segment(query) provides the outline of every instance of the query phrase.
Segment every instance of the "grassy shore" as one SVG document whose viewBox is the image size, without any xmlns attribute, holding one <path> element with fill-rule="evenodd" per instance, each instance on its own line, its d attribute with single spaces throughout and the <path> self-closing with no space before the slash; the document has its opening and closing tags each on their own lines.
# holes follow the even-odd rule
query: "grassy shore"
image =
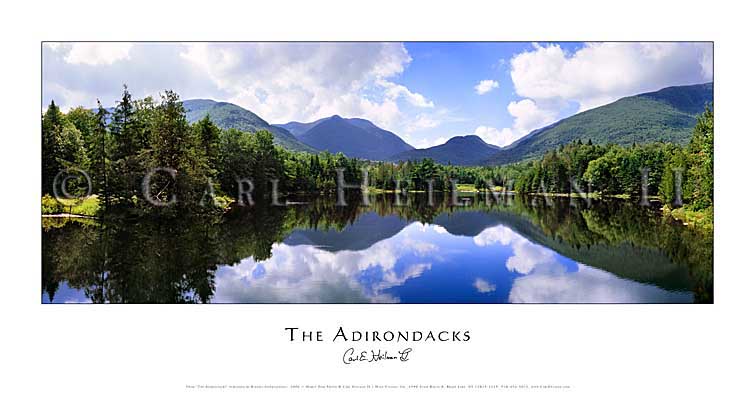
<svg viewBox="0 0 755 398">
<path fill-rule="evenodd" d="M 100 203 L 97 195 L 91 195 L 85 198 L 69 199 L 58 199 L 54 198 L 49 195 L 44 195 L 41 200 L 42 210 L 42 215 L 48 217 L 96 217 L 100 209 Z M 233 198 L 223 195 L 215 195 L 216 205 L 221 208 L 226 209 L 234 202 Z"/>
<path fill-rule="evenodd" d="M 533 192 L 526 195 L 535 196 L 558 197 L 568 197 L 579 198 L 586 197 L 594 199 L 608 198 L 619 199 L 631 199 L 633 196 L 626 194 L 604 194 L 593 192 L 585 194 L 580 194 L 575 192 L 569 193 L 551 193 Z M 484 193 L 488 191 L 488 189 L 476 189 L 473 184 L 457 184 L 457 191 L 460 193 Z M 394 189 L 385 189 L 370 187 L 369 190 L 370 193 L 387 193 L 391 194 L 394 193 Z M 504 192 L 502 186 L 497 186 L 493 189 L 497 193 Z M 407 192 L 414 193 L 421 193 L 427 191 L 421 190 L 407 190 Z M 648 200 L 659 200 L 660 196 L 648 196 Z M 518 192 L 510 190 L 505 193 L 514 194 Z"/>
<path fill-rule="evenodd" d="M 100 204 L 97 195 L 93 195 L 79 199 L 56 199 L 46 194 L 41 200 L 42 210 L 42 215 L 48 217 L 95 217 L 100 209 Z M 662 209 L 663 214 L 674 218 L 691 227 L 713 229 L 713 212 L 712 208 L 696 211 L 683 207 L 673 209 L 665 205 Z M 471 184 L 458 184 L 457 188 L 459 193 L 480 193 L 486 191 L 477 189 Z M 531 193 L 530 195 L 557 197 L 581 197 L 580 194 L 574 193 L 569 194 L 561 193 Z M 603 198 L 612 198 L 629 199 L 629 195 L 603 195 L 596 193 L 588 193 L 587 197 L 596 199 Z M 218 195 L 216 199 L 219 206 L 227 209 L 234 200 L 227 196 Z M 394 191 L 370 187 L 370 193 L 394 193 Z M 496 187 L 496 192 L 502 192 L 502 187 Z M 407 192 L 425 192 L 411 190 Z M 649 197 L 649 199 L 659 199 L 656 197 Z M 514 191 L 507 191 L 513 194 Z"/>
<path fill-rule="evenodd" d="M 714 216 L 712 207 L 699 211 L 695 211 L 688 209 L 683 206 L 679 208 L 673 209 L 667 206 L 663 206 L 663 212 L 664 214 L 682 222 L 686 225 L 696 228 L 713 229 L 713 224 Z"/>
<path fill-rule="evenodd" d="M 89 217 L 94 217 L 100 209 L 98 195 L 91 195 L 87 197 L 79 199 L 56 199 L 48 195 L 42 197 L 41 203 L 43 215 L 69 215 Z"/>
<path fill-rule="evenodd" d="M 457 192 L 462 193 L 483 193 L 487 191 L 487 189 L 479 189 L 475 188 L 474 184 L 456 184 Z M 377 194 L 387 193 L 391 194 L 395 192 L 394 189 L 385 189 L 373 187 L 369 187 L 369 192 Z M 424 190 L 408 190 L 405 192 L 414 193 L 420 193 L 427 192 Z M 503 192 L 503 186 L 495 186 L 495 192 Z M 513 193 L 515 191 L 508 191 L 509 193 Z M 434 192 L 444 192 L 437 190 Z M 449 192 L 451 191 L 444 191 Z"/>
</svg>

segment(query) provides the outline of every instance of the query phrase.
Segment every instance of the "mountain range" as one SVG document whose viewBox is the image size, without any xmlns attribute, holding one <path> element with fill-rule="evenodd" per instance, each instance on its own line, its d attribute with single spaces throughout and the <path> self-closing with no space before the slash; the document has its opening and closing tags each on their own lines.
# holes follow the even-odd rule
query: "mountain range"
<svg viewBox="0 0 755 398">
<path fill-rule="evenodd" d="M 420 160 L 424 158 L 430 158 L 441 164 L 466 165 L 476 165 L 497 153 L 502 149 L 500 147 L 487 143 L 478 136 L 474 135 L 452 137 L 444 144 L 424 149 L 415 149 L 399 153 L 389 159 L 393 161 L 410 160 Z"/>
<path fill-rule="evenodd" d="M 261 130 L 267 130 L 271 132 L 274 138 L 274 142 L 289 150 L 297 151 L 316 152 L 316 150 L 300 141 L 286 129 L 271 125 L 253 112 L 234 104 L 226 102 L 217 102 L 213 100 L 205 99 L 194 99 L 183 101 L 183 105 L 186 112 L 187 119 L 190 123 L 194 123 L 208 115 L 213 122 L 221 128 L 225 129 L 234 128 L 242 131 L 251 132 L 255 132 Z"/>
<path fill-rule="evenodd" d="M 670 87 L 656 91 L 623 98 L 612 103 L 576 114 L 543 128 L 535 130 L 484 161 L 485 164 L 508 164 L 538 157 L 560 146 L 576 140 L 591 141 L 595 144 L 603 144 L 612 143 L 625 146 L 659 141 L 686 144 L 689 140 L 698 115 L 704 111 L 706 104 L 713 103 L 713 82 L 695 85 Z"/>
<path fill-rule="evenodd" d="M 414 149 L 396 134 L 378 127 L 368 120 L 356 118 L 348 119 L 335 115 L 330 117 L 322 119 L 309 123 L 291 122 L 277 127 L 291 129 L 300 141 L 318 150 L 326 150 L 332 153 L 343 152 L 346 156 L 374 160 L 387 160 L 398 153 Z"/>
<path fill-rule="evenodd" d="M 670 87 L 656 91 L 623 98 L 609 104 L 582 112 L 531 132 L 514 143 L 502 148 L 487 143 L 475 135 L 453 137 L 444 144 L 424 149 L 415 149 L 394 133 L 379 127 L 365 119 L 341 117 L 337 115 L 306 123 L 294 121 L 283 124 L 270 124 L 252 112 L 234 104 L 205 99 L 184 100 L 188 122 L 194 122 L 207 115 L 221 128 L 234 128 L 252 133 L 263 129 L 271 131 L 277 144 L 294 151 L 343 153 L 350 157 L 383 161 L 419 160 L 429 158 L 443 164 L 466 165 L 490 164 L 495 165 L 514 163 L 539 157 L 549 151 L 576 140 L 591 141 L 596 144 L 614 143 L 620 145 L 630 145 L 661 141 L 685 144 L 689 141 L 696 118 L 713 100 L 713 82 L 694 85 Z"/>
</svg>

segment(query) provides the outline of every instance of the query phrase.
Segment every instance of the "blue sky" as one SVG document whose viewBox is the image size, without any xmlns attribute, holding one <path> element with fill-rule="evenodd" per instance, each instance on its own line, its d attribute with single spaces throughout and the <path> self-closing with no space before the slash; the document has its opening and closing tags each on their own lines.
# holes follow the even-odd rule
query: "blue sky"
<svg viewBox="0 0 755 398">
<path fill-rule="evenodd" d="M 396 133 L 417 148 L 440 144 L 452 136 L 474 134 L 493 144 L 504 146 L 536 129 L 578 112 L 609 103 L 622 97 L 674 85 L 693 84 L 712 81 L 712 43 L 410 43 L 47 43 L 43 45 L 43 108 L 53 99 L 65 109 L 81 105 L 92 108 L 99 97 L 106 106 L 114 105 L 125 82 L 136 97 L 157 96 L 165 89 L 172 89 L 185 98 L 208 98 L 236 103 L 256 113 L 269 122 L 310 121 L 336 114 L 346 117 L 364 117 Z"/>
</svg>

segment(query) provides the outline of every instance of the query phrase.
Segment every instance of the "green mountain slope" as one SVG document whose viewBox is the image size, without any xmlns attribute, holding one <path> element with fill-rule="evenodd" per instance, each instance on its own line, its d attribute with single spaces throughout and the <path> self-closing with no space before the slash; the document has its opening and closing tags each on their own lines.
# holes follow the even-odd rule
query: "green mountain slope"
<svg viewBox="0 0 755 398">
<path fill-rule="evenodd" d="M 652 142 L 669 142 L 687 144 L 696 121 L 696 115 L 703 112 L 705 105 L 713 102 L 713 83 L 706 83 L 697 85 L 670 87 L 654 92 L 623 98 L 613 103 L 589 110 L 562 120 L 551 125 L 534 131 L 485 160 L 484 164 L 507 164 L 538 157 L 564 144 L 580 139 L 584 142 L 590 140 L 596 144 L 612 143 L 625 146 Z"/>
<path fill-rule="evenodd" d="M 321 122 L 326 120 L 328 118 L 323 118 L 310 123 L 306 123 L 298 122 L 294 121 L 283 124 L 274 124 L 274 125 L 285 129 L 292 133 L 294 136 L 299 137 L 315 126 Z"/>
<path fill-rule="evenodd" d="M 316 149 L 336 153 L 341 152 L 350 157 L 374 160 L 384 160 L 396 154 L 413 148 L 394 133 L 380 128 L 376 126 L 368 120 L 355 118 L 345 119 L 337 115 L 306 124 L 300 124 L 297 131 L 301 134 L 297 137 L 303 142 Z M 301 133 L 304 128 L 308 128 L 305 132 Z"/>
<path fill-rule="evenodd" d="M 423 149 L 416 149 L 402 152 L 389 159 L 394 161 L 407 160 L 420 160 L 424 158 L 430 158 L 437 162 L 442 164 L 465 165 L 474 165 L 500 151 L 501 148 L 484 142 L 481 138 L 475 135 L 470 135 L 466 136 L 459 136 L 451 138 L 445 144 Z"/>
<path fill-rule="evenodd" d="M 225 102 L 218 102 L 206 99 L 185 100 L 183 104 L 186 111 L 187 120 L 192 123 L 208 115 L 215 124 L 224 129 L 233 128 L 243 131 L 254 132 L 261 130 L 268 130 L 273 134 L 275 143 L 289 150 L 298 151 L 315 152 L 314 149 L 300 141 L 286 129 L 276 126 L 270 124 L 252 112 L 237 105 Z"/>
</svg>

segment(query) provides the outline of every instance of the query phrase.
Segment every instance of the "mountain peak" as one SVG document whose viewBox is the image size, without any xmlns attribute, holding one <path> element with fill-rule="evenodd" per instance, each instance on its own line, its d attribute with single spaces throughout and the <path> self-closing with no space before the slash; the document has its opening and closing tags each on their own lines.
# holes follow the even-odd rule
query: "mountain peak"
<svg viewBox="0 0 755 398">
<path fill-rule="evenodd" d="M 209 99 L 191 99 L 183 101 L 187 120 L 191 123 L 195 122 L 207 116 L 219 127 L 224 129 L 233 128 L 250 133 L 254 133 L 260 130 L 267 130 L 272 133 L 276 144 L 280 145 L 290 150 L 313 152 L 312 148 L 302 143 L 298 140 L 286 129 L 270 125 L 269 123 L 254 113 L 238 105 L 226 102 L 221 102 Z"/>
<path fill-rule="evenodd" d="M 191 99 L 183 101 L 183 105 L 186 111 L 189 112 L 198 109 L 204 109 L 213 106 L 217 103 L 215 100 L 209 99 Z"/>
<path fill-rule="evenodd" d="M 384 160 L 396 154 L 413 148 L 392 132 L 381 129 L 368 120 L 355 118 L 346 119 L 338 115 L 334 115 L 327 118 L 308 123 L 290 122 L 282 126 L 293 128 L 301 141 L 315 148 L 333 153 L 342 152 L 347 156 L 373 160 Z"/>
<path fill-rule="evenodd" d="M 455 145 L 460 145 L 475 146 L 482 147 L 482 146 L 498 150 L 502 148 L 495 145 L 487 143 L 487 142 L 477 135 L 471 134 L 472 135 L 457 136 L 450 138 L 445 144 Z"/>
<path fill-rule="evenodd" d="M 455 136 L 449 139 L 446 143 L 457 142 L 481 142 L 486 144 L 479 136 L 475 135 L 465 135 L 463 136 Z"/>
<path fill-rule="evenodd" d="M 695 85 L 667 87 L 656 91 L 622 98 L 612 103 L 578 113 L 547 126 L 533 131 L 503 149 L 486 160 L 485 164 L 508 164 L 539 157 L 549 151 L 579 139 L 583 142 L 591 141 L 596 144 L 605 144 L 610 143 L 625 146 L 635 143 L 668 142 L 684 145 L 688 143 L 698 114 L 703 112 L 706 105 L 713 101 L 713 83 L 704 83 Z"/>
<path fill-rule="evenodd" d="M 403 152 L 393 157 L 392 160 L 419 160 L 425 158 L 430 158 L 442 164 L 467 165 L 471 165 L 475 164 L 499 151 L 499 147 L 487 143 L 477 135 L 454 136 L 443 144 L 423 149 L 417 149 Z"/>
</svg>

